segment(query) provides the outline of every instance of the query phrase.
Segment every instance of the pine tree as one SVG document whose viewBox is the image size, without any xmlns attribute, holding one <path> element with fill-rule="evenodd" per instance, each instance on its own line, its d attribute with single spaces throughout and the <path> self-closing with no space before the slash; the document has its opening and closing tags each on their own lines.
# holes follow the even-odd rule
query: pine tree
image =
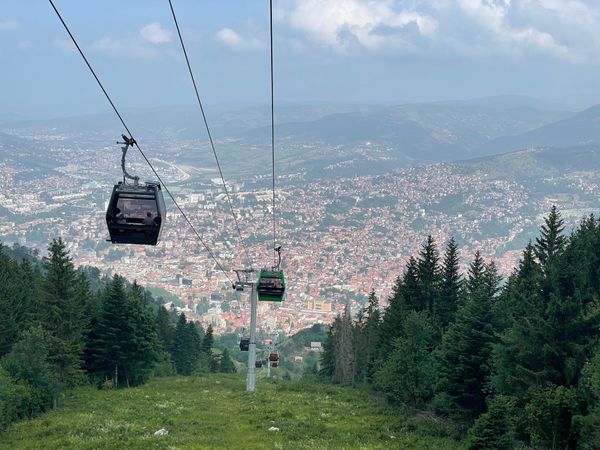
<svg viewBox="0 0 600 450">
<path fill-rule="evenodd" d="M 175 330 L 173 325 L 172 325 L 169 313 L 164 307 L 163 305 L 158 308 L 156 321 L 158 334 L 160 342 L 162 343 L 165 350 L 171 351 L 173 345 L 174 333 Z"/>
<path fill-rule="evenodd" d="M 128 319 L 127 330 L 128 336 L 122 344 L 122 350 L 126 355 L 124 367 L 124 375 L 127 386 L 136 386 L 146 382 L 155 363 L 158 359 L 161 347 L 158 338 L 158 333 L 153 313 L 147 302 L 147 298 L 142 288 L 135 282 L 127 296 L 125 306 Z"/>
<path fill-rule="evenodd" d="M 562 233 L 564 229 L 564 221 L 554 204 L 549 215 L 544 219 L 544 223 L 541 227 L 541 236 L 536 239 L 535 254 L 543 270 L 547 271 L 553 263 L 556 257 L 561 254 L 566 243 L 566 239 Z"/>
<path fill-rule="evenodd" d="M 175 329 L 173 349 L 173 360 L 178 374 L 185 375 L 191 375 L 198 362 L 198 351 L 196 346 L 199 339 L 195 328 L 189 327 L 185 314 L 181 313 Z"/>
<path fill-rule="evenodd" d="M 335 363 L 332 380 L 338 383 L 348 383 L 353 381 L 355 373 L 354 348 L 353 337 L 353 328 L 349 305 L 346 305 L 344 313 L 339 322 L 339 329 L 334 330 L 334 359 Z"/>
<path fill-rule="evenodd" d="M 123 350 L 130 335 L 130 329 L 128 313 L 128 308 L 126 307 L 127 297 L 125 291 L 124 280 L 116 274 L 107 285 L 105 289 L 101 315 L 88 334 L 88 347 L 86 353 L 86 366 L 90 372 L 96 375 L 98 382 L 106 379 L 112 380 L 113 386 L 118 387 L 126 384 L 124 370 L 128 354 Z"/>
<path fill-rule="evenodd" d="M 412 256 L 407 264 L 402 278 L 398 277 L 393 288 L 392 294 L 388 301 L 388 305 L 381 321 L 376 359 L 378 365 L 381 365 L 389 356 L 393 350 L 394 341 L 400 336 L 404 318 L 409 311 L 418 311 L 422 309 L 420 306 L 420 292 L 417 261 Z"/>
<path fill-rule="evenodd" d="M 382 391 L 392 400 L 414 406 L 421 406 L 432 397 L 436 376 L 433 351 L 438 341 L 438 335 L 437 327 L 433 324 L 426 311 L 421 312 L 411 311 L 404 320 L 402 334 L 394 343 L 394 350 L 383 366 L 375 372 L 374 379 L 375 386 Z"/>
<path fill-rule="evenodd" d="M 368 304 L 365 313 L 366 320 L 365 325 L 362 330 L 363 340 L 363 350 L 365 365 L 363 373 L 364 373 L 364 381 L 368 381 L 371 377 L 374 371 L 376 357 L 379 344 L 381 320 L 381 314 L 379 308 L 379 301 L 373 290 L 368 299 Z"/>
<path fill-rule="evenodd" d="M 219 372 L 224 373 L 235 373 L 236 369 L 235 365 L 227 348 L 225 348 L 222 353 L 220 358 L 219 367 Z"/>
<path fill-rule="evenodd" d="M 384 313 L 379 330 L 378 342 L 376 354 L 376 360 L 380 364 L 385 361 L 392 350 L 394 340 L 398 337 L 401 324 L 406 310 L 402 293 L 403 289 L 403 282 L 402 278 L 398 277 L 393 287 L 391 296 L 388 299 L 388 305 Z M 322 361 L 321 368 L 325 367 Z"/>
<path fill-rule="evenodd" d="M 0 246 L 0 356 L 7 354 L 17 340 L 19 330 L 18 303 L 17 298 L 21 285 L 17 282 L 18 272 L 19 269 L 17 264 L 5 254 L 3 248 Z"/>
<path fill-rule="evenodd" d="M 417 311 L 427 310 L 430 316 L 433 316 L 435 307 L 439 296 L 440 280 L 439 265 L 438 267 L 439 255 L 435 243 L 431 235 L 429 235 L 426 242 L 422 248 L 417 261 L 417 273 L 419 293 L 416 308 Z"/>
<path fill-rule="evenodd" d="M 489 380 L 492 346 L 496 340 L 492 307 L 493 300 L 489 295 L 489 288 L 485 282 L 485 267 L 478 252 L 470 266 L 467 282 L 467 294 L 463 304 L 458 309 L 455 320 L 444 334 L 438 354 L 439 378 L 437 389 L 438 404 L 451 416 L 469 422 L 478 417 L 485 409 L 486 394 L 485 387 Z"/>
<path fill-rule="evenodd" d="M 469 430 L 468 437 L 467 449 L 472 450 L 509 450 L 516 447 L 515 440 L 513 418 L 513 405 L 509 398 L 501 396 L 497 396 L 489 400 L 487 411 L 480 416 Z"/>
<path fill-rule="evenodd" d="M 451 237 L 447 245 L 441 270 L 440 292 L 438 301 L 435 308 L 435 312 L 434 316 L 444 329 L 453 321 L 455 316 L 460 294 L 462 281 L 459 271 L 459 258 L 458 249 L 454 237 Z"/>
<path fill-rule="evenodd" d="M 72 261 L 68 253 L 65 243 L 59 238 L 53 240 L 49 247 L 49 256 L 45 264 L 46 273 L 41 285 L 41 296 L 38 313 L 38 320 L 54 341 L 50 348 L 52 361 L 55 367 L 59 380 L 67 385 L 73 385 L 81 381 L 83 373 L 82 368 L 84 344 L 83 338 L 86 325 L 84 313 L 84 305 L 89 291 L 86 279 L 74 270 Z"/>
<path fill-rule="evenodd" d="M 485 282 L 485 276 L 484 278 L 485 268 L 485 263 L 483 259 L 479 250 L 477 250 L 475 254 L 474 259 L 469 266 L 468 277 L 465 284 L 466 292 L 467 295 L 474 295 L 482 286 Z"/>
<path fill-rule="evenodd" d="M 328 379 L 331 380 L 335 369 L 335 359 L 334 355 L 335 351 L 334 344 L 334 332 L 340 325 L 335 323 L 340 321 L 339 315 L 329 327 L 326 338 L 323 343 L 323 347 L 320 359 L 320 366 L 319 375 Z"/>
</svg>

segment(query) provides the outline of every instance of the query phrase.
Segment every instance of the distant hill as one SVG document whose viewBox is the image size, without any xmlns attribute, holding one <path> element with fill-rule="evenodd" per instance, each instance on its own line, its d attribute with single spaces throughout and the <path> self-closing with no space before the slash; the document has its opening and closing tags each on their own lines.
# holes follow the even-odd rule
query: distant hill
<svg viewBox="0 0 600 450">
<path fill-rule="evenodd" d="M 473 159 L 457 163 L 458 165 L 470 170 L 476 170 L 484 172 L 494 177 L 511 178 L 520 180 L 535 179 L 563 174 L 568 172 L 595 171 L 600 170 L 600 144 L 564 148 L 558 147 L 534 148 L 492 156 Z"/>
<path fill-rule="evenodd" d="M 572 113 L 567 110 L 538 100 L 525 97 L 504 96 L 469 100 L 421 103 L 409 103 L 390 106 L 373 104 L 337 104 L 317 103 L 276 105 L 276 133 L 279 138 L 291 137 L 303 141 L 321 141 L 342 145 L 361 143 L 367 141 L 395 145 L 413 154 L 424 147 L 432 155 L 434 145 L 455 146 L 459 149 L 473 150 L 488 140 L 507 135 L 515 135 L 567 117 Z M 123 108 L 123 114 L 131 129 L 141 138 L 157 138 L 206 139 L 206 133 L 198 108 L 192 105 L 149 108 Z M 270 137 L 270 108 L 266 105 L 253 105 L 236 108 L 229 106 L 206 106 L 205 111 L 215 139 L 247 137 L 267 142 Z M 71 133 L 82 133 L 112 136 L 121 132 L 121 126 L 111 112 L 48 120 L 24 121 L 10 124 L 10 128 Z"/>
<path fill-rule="evenodd" d="M 349 147 L 368 143 L 390 149 L 390 153 L 400 161 L 411 160 L 419 162 L 447 161 L 481 155 L 479 147 L 497 137 L 530 130 L 542 125 L 569 116 L 570 112 L 562 110 L 546 110 L 522 105 L 505 107 L 495 101 L 489 106 L 481 106 L 486 102 L 482 100 L 477 104 L 462 102 L 447 102 L 401 105 L 388 107 L 373 111 L 331 114 L 311 121 L 280 123 L 276 126 L 278 139 L 325 143 L 329 145 Z M 267 126 L 239 134 L 241 138 L 256 141 L 264 140 L 269 135 Z"/>
<path fill-rule="evenodd" d="M 596 105 L 565 119 L 545 125 L 533 130 L 514 136 L 500 137 L 482 145 L 481 149 L 482 153 L 490 154 L 534 147 L 573 147 L 592 144 L 600 144 L 600 105 Z"/>
</svg>

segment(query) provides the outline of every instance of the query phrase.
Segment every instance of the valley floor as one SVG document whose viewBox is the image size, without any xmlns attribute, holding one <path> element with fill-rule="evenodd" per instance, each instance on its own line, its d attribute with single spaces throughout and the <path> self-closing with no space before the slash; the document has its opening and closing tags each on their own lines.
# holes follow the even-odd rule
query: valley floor
<svg viewBox="0 0 600 450">
<path fill-rule="evenodd" d="M 449 439 L 429 437 L 409 430 L 408 418 L 359 390 L 316 383 L 283 381 L 258 380 L 257 393 L 245 393 L 245 381 L 241 375 L 212 375 L 205 377 L 184 377 L 153 379 L 143 387 L 103 392 L 92 388 L 80 388 L 67 395 L 59 409 L 32 420 L 16 423 L 0 436 L 0 449 L 258 449 L 265 448 L 274 449 L 451 449 L 459 447 L 457 443 Z M 164 427 L 169 435 L 155 437 L 154 432 Z M 280 431 L 268 431 L 273 426 Z"/>
</svg>

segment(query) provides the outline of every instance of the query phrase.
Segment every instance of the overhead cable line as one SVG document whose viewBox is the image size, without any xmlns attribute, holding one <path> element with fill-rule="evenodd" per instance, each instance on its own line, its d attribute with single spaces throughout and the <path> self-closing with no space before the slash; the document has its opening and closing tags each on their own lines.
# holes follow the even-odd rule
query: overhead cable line
<svg viewBox="0 0 600 450">
<path fill-rule="evenodd" d="M 172 194 L 134 138 L 134 144 L 159 181 L 165 189 L 175 205 L 186 221 L 199 241 L 204 247 L 218 267 L 224 274 L 231 284 L 233 282 L 221 264 L 217 259 L 211 250 L 202 238 L 188 217 L 179 205 Z M 61 22 L 96 81 L 123 126 L 129 135 L 129 139 L 134 137 L 117 108 L 93 69 L 60 13 L 54 4 L 53 0 L 48 0 Z"/>
<path fill-rule="evenodd" d="M 272 0 L 269 0 L 269 4 L 270 36 L 270 77 L 271 99 L 271 139 L 272 161 L 272 212 L 273 244 L 273 248 L 277 253 L 276 232 L 276 218 L 275 187 L 275 136 L 274 113 L 274 73 L 273 50 L 273 21 Z M 274 257 L 275 263 L 278 267 L 278 257 L 281 257 L 276 254 Z"/>
<path fill-rule="evenodd" d="M 194 89 L 196 97 L 202 116 L 212 150 L 218 169 L 226 195 L 231 213 L 233 217 L 239 238 L 241 244 L 245 252 L 249 264 L 251 264 L 251 259 L 245 242 L 242 235 L 236 214 L 233 207 L 231 197 L 225 181 L 224 177 L 214 143 L 200 96 L 183 39 L 180 30 L 175 12 L 171 0 L 169 0 L 169 4 L 183 52 Z"/>
</svg>

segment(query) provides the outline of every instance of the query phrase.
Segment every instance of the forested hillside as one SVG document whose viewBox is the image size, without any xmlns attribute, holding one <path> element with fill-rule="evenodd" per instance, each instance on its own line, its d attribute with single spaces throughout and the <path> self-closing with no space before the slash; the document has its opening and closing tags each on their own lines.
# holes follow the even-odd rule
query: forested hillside
<svg viewBox="0 0 600 450">
<path fill-rule="evenodd" d="M 416 258 L 411 258 L 396 285 L 388 307 L 381 315 L 375 295 L 371 294 L 368 305 L 355 321 L 348 310 L 332 324 L 325 347 L 320 374 L 333 382 L 369 385 L 385 394 L 390 401 L 419 411 L 423 410 L 447 420 L 446 432 L 458 437 L 468 434 L 471 449 L 508 449 L 523 446 L 559 449 L 570 448 L 597 449 L 600 443 L 600 220 L 592 216 L 586 219 L 569 235 L 565 235 L 560 213 L 553 207 L 541 228 L 539 237 L 525 248 L 519 264 L 505 282 L 499 277 L 494 263 L 485 261 L 476 252 L 466 274 L 459 273 L 459 256 L 454 240 L 449 241 L 442 257 L 430 236 Z"/>
<path fill-rule="evenodd" d="M 92 383 L 100 388 L 137 386 L 145 383 L 151 375 L 164 375 L 236 371 L 227 351 L 218 356 L 212 352 L 213 337 L 211 327 L 205 331 L 181 315 L 157 306 L 151 295 L 136 283 L 130 284 L 117 274 L 111 279 L 100 279 L 98 271 L 91 268 L 75 269 L 64 242 L 58 238 L 49 245 L 47 257 L 41 261 L 21 248 L 0 247 L 0 431 L 14 420 L 31 417 L 59 406 L 66 393 L 75 386 Z"/>
</svg>

